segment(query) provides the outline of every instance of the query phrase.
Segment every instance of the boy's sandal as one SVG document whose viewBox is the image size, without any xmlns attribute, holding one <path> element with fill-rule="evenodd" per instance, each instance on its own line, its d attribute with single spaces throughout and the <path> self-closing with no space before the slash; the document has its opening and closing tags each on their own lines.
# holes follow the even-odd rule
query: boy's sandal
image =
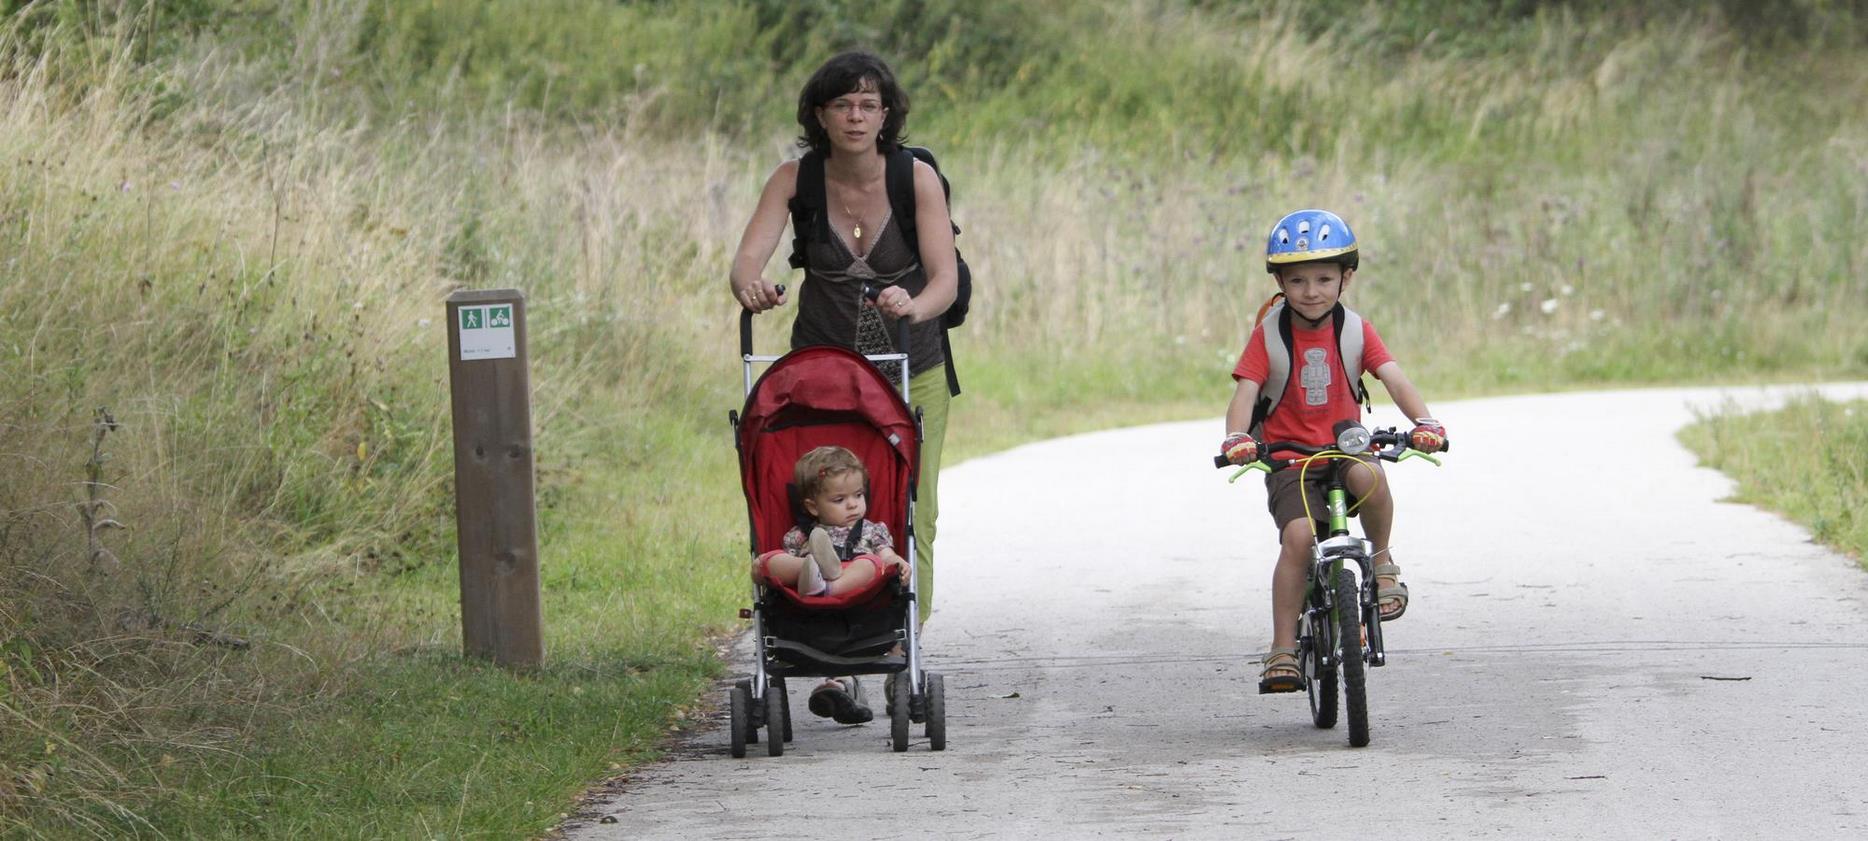
<svg viewBox="0 0 1868 841">
<path fill-rule="evenodd" d="M 870 721 L 873 717 L 872 711 L 857 701 L 852 692 L 852 683 L 844 679 L 834 679 L 820 685 L 811 693 L 808 703 L 808 710 L 817 716 L 831 718 L 840 724 L 860 724 Z"/>
<path fill-rule="evenodd" d="M 1388 622 L 1399 619 L 1407 611 L 1409 596 L 1407 585 L 1399 581 L 1400 569 L 1396 564 L 1378 564 L 1372 570 L 1378 578 L 1387 577 L 1395 580 L 1395 584 L 1388 587 L 1378 587 L 1377 594 L 1378 609 L 1381 613 L 1381 621 Z M 1395 605 L 1399 606 L 1391 612 L 1387 609 Z"/>
<path fill-rule="evenodd" d="M 1258 686 L 1260 694 L 1294 692 L 1303 688 L 1303 680 L 1295 647 L 1273 647 L 1264 659 Z"/>
</svg>

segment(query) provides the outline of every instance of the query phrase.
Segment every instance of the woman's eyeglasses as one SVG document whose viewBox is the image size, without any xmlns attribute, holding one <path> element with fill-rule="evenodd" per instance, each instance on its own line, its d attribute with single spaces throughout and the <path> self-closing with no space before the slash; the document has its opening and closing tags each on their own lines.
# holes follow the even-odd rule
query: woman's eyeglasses
<svg viewBox="0 0 1868 841">
<path fill-rule="evenodd" d="M 852 112 L 859 112 L 865 116 L 873 117 L 881 113 L 885 109 L 880 101 L 866 101 L 854 102 L 847 100 L 839 99 L 828 103 L 826 109 L 839 116 L 847 116 Z"/>
</svg>

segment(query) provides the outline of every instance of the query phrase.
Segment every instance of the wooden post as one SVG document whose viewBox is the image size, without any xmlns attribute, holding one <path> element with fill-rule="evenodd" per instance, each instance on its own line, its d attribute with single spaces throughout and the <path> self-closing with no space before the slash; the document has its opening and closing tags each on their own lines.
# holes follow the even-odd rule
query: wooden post
<svg viewBox="0 0 1868 841">
<path fill-rule="evenodd" d="M 543 660 L 526 329 L 523 292 L 511 289 L 455 292 L 448 299 L 449 357 L 455 464 L 456 506 L 464 652 L 513 668 L 533 668 Z"/>
</svg>

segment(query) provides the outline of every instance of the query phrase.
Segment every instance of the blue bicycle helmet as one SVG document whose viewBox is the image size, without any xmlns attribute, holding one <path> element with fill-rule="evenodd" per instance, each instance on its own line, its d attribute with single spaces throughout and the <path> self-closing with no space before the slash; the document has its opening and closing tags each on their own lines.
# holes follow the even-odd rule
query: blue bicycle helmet
<svg viewBox="0 0 1868 841">
<path fill-rule="evenodd" d="M 1335 214 L 1321 209 L 1306 209 L 1287 214 L 1272 227 L 1266 250 L 1267 272 L 1276 272 L 1277 266 L 1316 261 L 1336 262 L 1348 270 L 1358 266 L 1357 241 L 1349 226 Z"/>
</svg>

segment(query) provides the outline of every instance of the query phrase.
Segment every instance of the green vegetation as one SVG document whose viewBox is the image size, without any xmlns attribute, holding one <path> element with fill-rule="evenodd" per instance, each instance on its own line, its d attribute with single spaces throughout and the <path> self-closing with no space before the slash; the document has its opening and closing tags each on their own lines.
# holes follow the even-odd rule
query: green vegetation
<svg viewBox="0 0 1868 841">
<path fill-rule="evenodd" d="M 1739 485 L 1734 500 L 1776 511 L 1808 528 L 1818 541 L 1847 553 L 1868 567 L 1868 514 L 1863 511 L 1863 500 L 1868 500 L 1868 468 L 1860 457 L 1868 449 L 1868 402 L 1837 403 L 1810 397 L 1796 400 L 1780 411 L 1749 413 L 1730 412 L 1706 416 L 1682 432 L 1680 438 L 1707 465 L 1732 476 Z"/>
<path fill-rule="evenodd" d="M 1110 424 L 1219 414 L 1248 317 L 1271 290 L 1258 255 L 1270 220 L 1300 205 L 1338 209 L 1367 244 L 1352 296 L 1430 395 L 1607 384 L 1859 375 L 1867 368 L 1868 229 L 1868 27 L 1845 2 L 1780 3 L 1769 26 L 1734 27 L 1752 3 L 1656 4 L 1647 15 L 1592 3 L 812 2 L 420 2 L 397 0 L 0 1 L 0 555 L 0 835 L 32 837 L 513 837 L 538 833 L 611 766 L 649 756 L 720 669 L 715 651 L 745 593 L 742 507 L 724 417 L 741 391 L 725 269 L 760 185 L 790 149 L 796 89 L 833 49 L 866 43 L 893 59 L 914 98 L 913 138 L 937 148 L 954 179 L 962 245 L 980 278 L 972 318 L 955 340 L 966 394 L 955 406 L 949 458 Z M 454 288 L 523 287 L 532 331 L 548 668 L 525 677 L 458 662 L 442 299 Z M 789 312 L 758 325 L 761 347 L 782 347 Z"/>
</svg>

